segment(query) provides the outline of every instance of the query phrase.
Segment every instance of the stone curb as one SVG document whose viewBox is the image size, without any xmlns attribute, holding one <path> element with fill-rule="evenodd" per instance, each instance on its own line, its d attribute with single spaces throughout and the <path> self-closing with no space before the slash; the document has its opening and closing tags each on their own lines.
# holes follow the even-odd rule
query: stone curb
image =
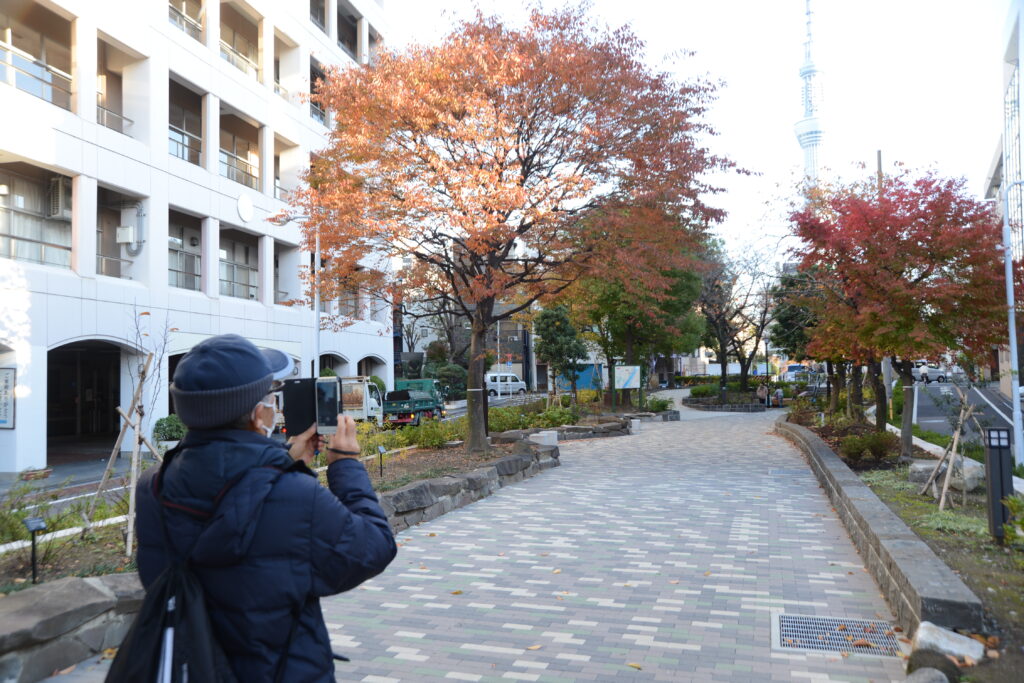
<svg viewBox="0 0 1024 683">
<path fill-rule="evenodd" d="M 136 572 L 85 578 L 68 577 L 17 592 L 0 600 L 0 682 L 29 683 L 47 678 L 56 671 L 98 655 L 105 649 L 120 645 L 141 606 L 144 592 Z M 416 482 L 377 496 L 395 533 L 417 524 L 427 521 L 490 495 L 499 488 L 521 481 L 560 464 L 558 448 L 520 439 L 510 454 L 470 472 Z"/>
<path fill-rule="evenodd" d="M 901 626 L 912 633 L 921 621 L 928 621 L 950 629 L 982 630 L 983 609 L 980 601 L 922 540 L 904 524 L 819 437 L 804 427 L 787 422 L 783 414 L 775 421 L 775 431 L 791 441 L 801 449 L 843 523 Z"/>
</svg>

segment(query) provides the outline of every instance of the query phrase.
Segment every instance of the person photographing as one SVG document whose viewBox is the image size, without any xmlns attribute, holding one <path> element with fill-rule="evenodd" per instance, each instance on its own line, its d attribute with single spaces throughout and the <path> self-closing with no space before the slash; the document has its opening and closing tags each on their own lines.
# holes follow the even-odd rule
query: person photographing
<svg viewBox="0 0 1024 683">
<path fill-rule="evenodd" d="M 315 423 L 285 444 L 271 439 L 277 412 L 276 381 L 292 372 L 292 359 L 277 350 L 261 350 L 239 335 L 227 334 L 206 339 L 186 354 L 177 366 L 170 390 L 176 412 L 189 429 L 179 446 L 167 454 L 161 467 L 149 470 L 138 483 L 138 570 L 143 585 L 148 588 L 171 563 L 186 560 L 202 586 L 211 626 L 238 681 L 335 681 L 334 658 L 318 599 L 349 590 L 383 571 L 398 552 L 393 534 L 361 461 L 354 420 L 339 414 L 336 432 L 324 438 L 317 435 Z M 326 454 L 328 487 L 322 487 L 308 466 L 319 448 Z"/>
</svg>

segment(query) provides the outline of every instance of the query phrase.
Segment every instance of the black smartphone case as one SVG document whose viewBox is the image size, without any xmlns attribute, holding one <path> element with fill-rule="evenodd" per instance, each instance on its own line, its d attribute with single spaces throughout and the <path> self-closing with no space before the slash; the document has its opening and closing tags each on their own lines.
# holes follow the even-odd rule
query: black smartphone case
<svg viewBox="0 0 1024 683">
<path fill-rule="evenodd" d="M 289 436 L 300 434 L 316 422 L 316 397 L 315 378 L 284 379 L 282 390 L 283 411 L 285 422 L 285 431 Z"/>
</svg>

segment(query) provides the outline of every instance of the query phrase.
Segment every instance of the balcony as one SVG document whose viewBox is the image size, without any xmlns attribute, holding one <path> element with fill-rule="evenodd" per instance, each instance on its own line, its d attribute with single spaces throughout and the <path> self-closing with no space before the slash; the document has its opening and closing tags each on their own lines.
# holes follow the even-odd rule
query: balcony
<svg viewBox="0 0 1024 683">
<path fill-rule="evenodd" d="M 201 163 L 202 141 L 200 137 L 189 133 L 173 125 L 169 125 L 169 151 L 170 155 L 199 166 Z"/>
<path fill-rule="evenodd" d="M 226 150 L 220 149 L 220 174 L 224 177 L 253 189 L 259 190 L 259 170 L 257 164 L 252 163 Z"/>
<path fill-rule="evenodd" d="M 131 279 L 126 270 L 130 267 L 132 261 L 128 259 L 97 254 L 96 268 L 97 274 L 116 278 L 127 279 Z"/>
<path fill-rule="evenodd" d="M 247 75 L 259 81 L 259 70 L 258 65 L 254 59 L 244 54 L 222 40 L 220 43 L 220 51 L 221 57 Z"/>
<path fill-rule="evenodd" d="M 202 25 L 198 20 L 191 17 L 186 14 L 172 4 L 169 7 L 169 22 L 192 38 L 197 41 L 202 42 Z"/>
<path fill-rule="evenodd" d="M 290 94 L 288 90 L 282 86 L 279 81 L 275 81 L 274 86 L 274 92 L 278 95 L 286 100 L 290 100 Z"/>
<path fill-rule="evenodd" d="M 23 51 L 6 42 L 0 41 L 0 81 L 69 111 L 71 107 L 71 75 L 32 57 L 29 53 Z"/>
</svg>

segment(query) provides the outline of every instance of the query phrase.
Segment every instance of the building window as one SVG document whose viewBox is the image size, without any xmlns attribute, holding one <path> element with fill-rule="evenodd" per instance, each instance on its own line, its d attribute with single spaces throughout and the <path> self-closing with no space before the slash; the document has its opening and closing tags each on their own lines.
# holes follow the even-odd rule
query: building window
<svg viewBox="0 0 1024 683">
<path fill-rule="evenodd" d="M 32 24 L 37 28 L 41 25 L 46 27 L 44 32 L 30 28 L 4 12 L 5 5 L 0 3 L 0 81 L 67 110 L 71 108 L 71 80 L 70 22 L 33 2 L 36 21 Z"/>
<path fill-rule="evenodd" d="M 229 179 L 254 189 L 259 189 L 259 152 L 258 147 L 255 143 L 221 130 L 220 169 L 220 174 Z"/>
<path fill-rule="evenodd" d="M 347 11 L 342 11 L 339 6 L 338 21 L 338 44 L 352 59 L 357 59 L 358 41 L 358 19 Z"/>
<path fill-rule="evenodd" d="M 169 241 L 168 284 L 173 287 L 197 291 L 201 289 L 201 227 L 198 220 L 172 211 L 169 218 Z"/>
<path fill-rule="evenodd" d="M 316 62 L 311 61 L 310 70 L 310 90 L 311 94 L 316 94 L 318 87 L 318 82 L 324 80 L 325 74 Z M 320 103 L 314 100 L 310 100 L 310 113 L 312 118 L 323 125 L 327 126 L 327 113 Z"/>
<path fill-rule="evenodd" d="M 0 169 L 0 257 L 16 260 L 69 268 L 71 263 L 71 180 L 63 176 L 53 176 L 47 181 L 30 178 Z"/>
<path fill-rule="evenodd" d="M 258 292 L 258 248 L 254 241 L 239 239 L 225 238 L 222 234 L 220 253 L 220 295 L 253 300 L 257 300 Z"/>
<path fill-rule="evenodd" d="M 310 18 L 312 22 L 325 32 L 327 31 L 326 16 L 326 11 L 325 0 L 310 0 Z"/>
<path fill-rule="evenodd" d="M 170 85 L 169 124 L 169 154 L 197 165 L 201 165 L 202 135 L 201 96 L 172 81 Z"/>
</svg>

